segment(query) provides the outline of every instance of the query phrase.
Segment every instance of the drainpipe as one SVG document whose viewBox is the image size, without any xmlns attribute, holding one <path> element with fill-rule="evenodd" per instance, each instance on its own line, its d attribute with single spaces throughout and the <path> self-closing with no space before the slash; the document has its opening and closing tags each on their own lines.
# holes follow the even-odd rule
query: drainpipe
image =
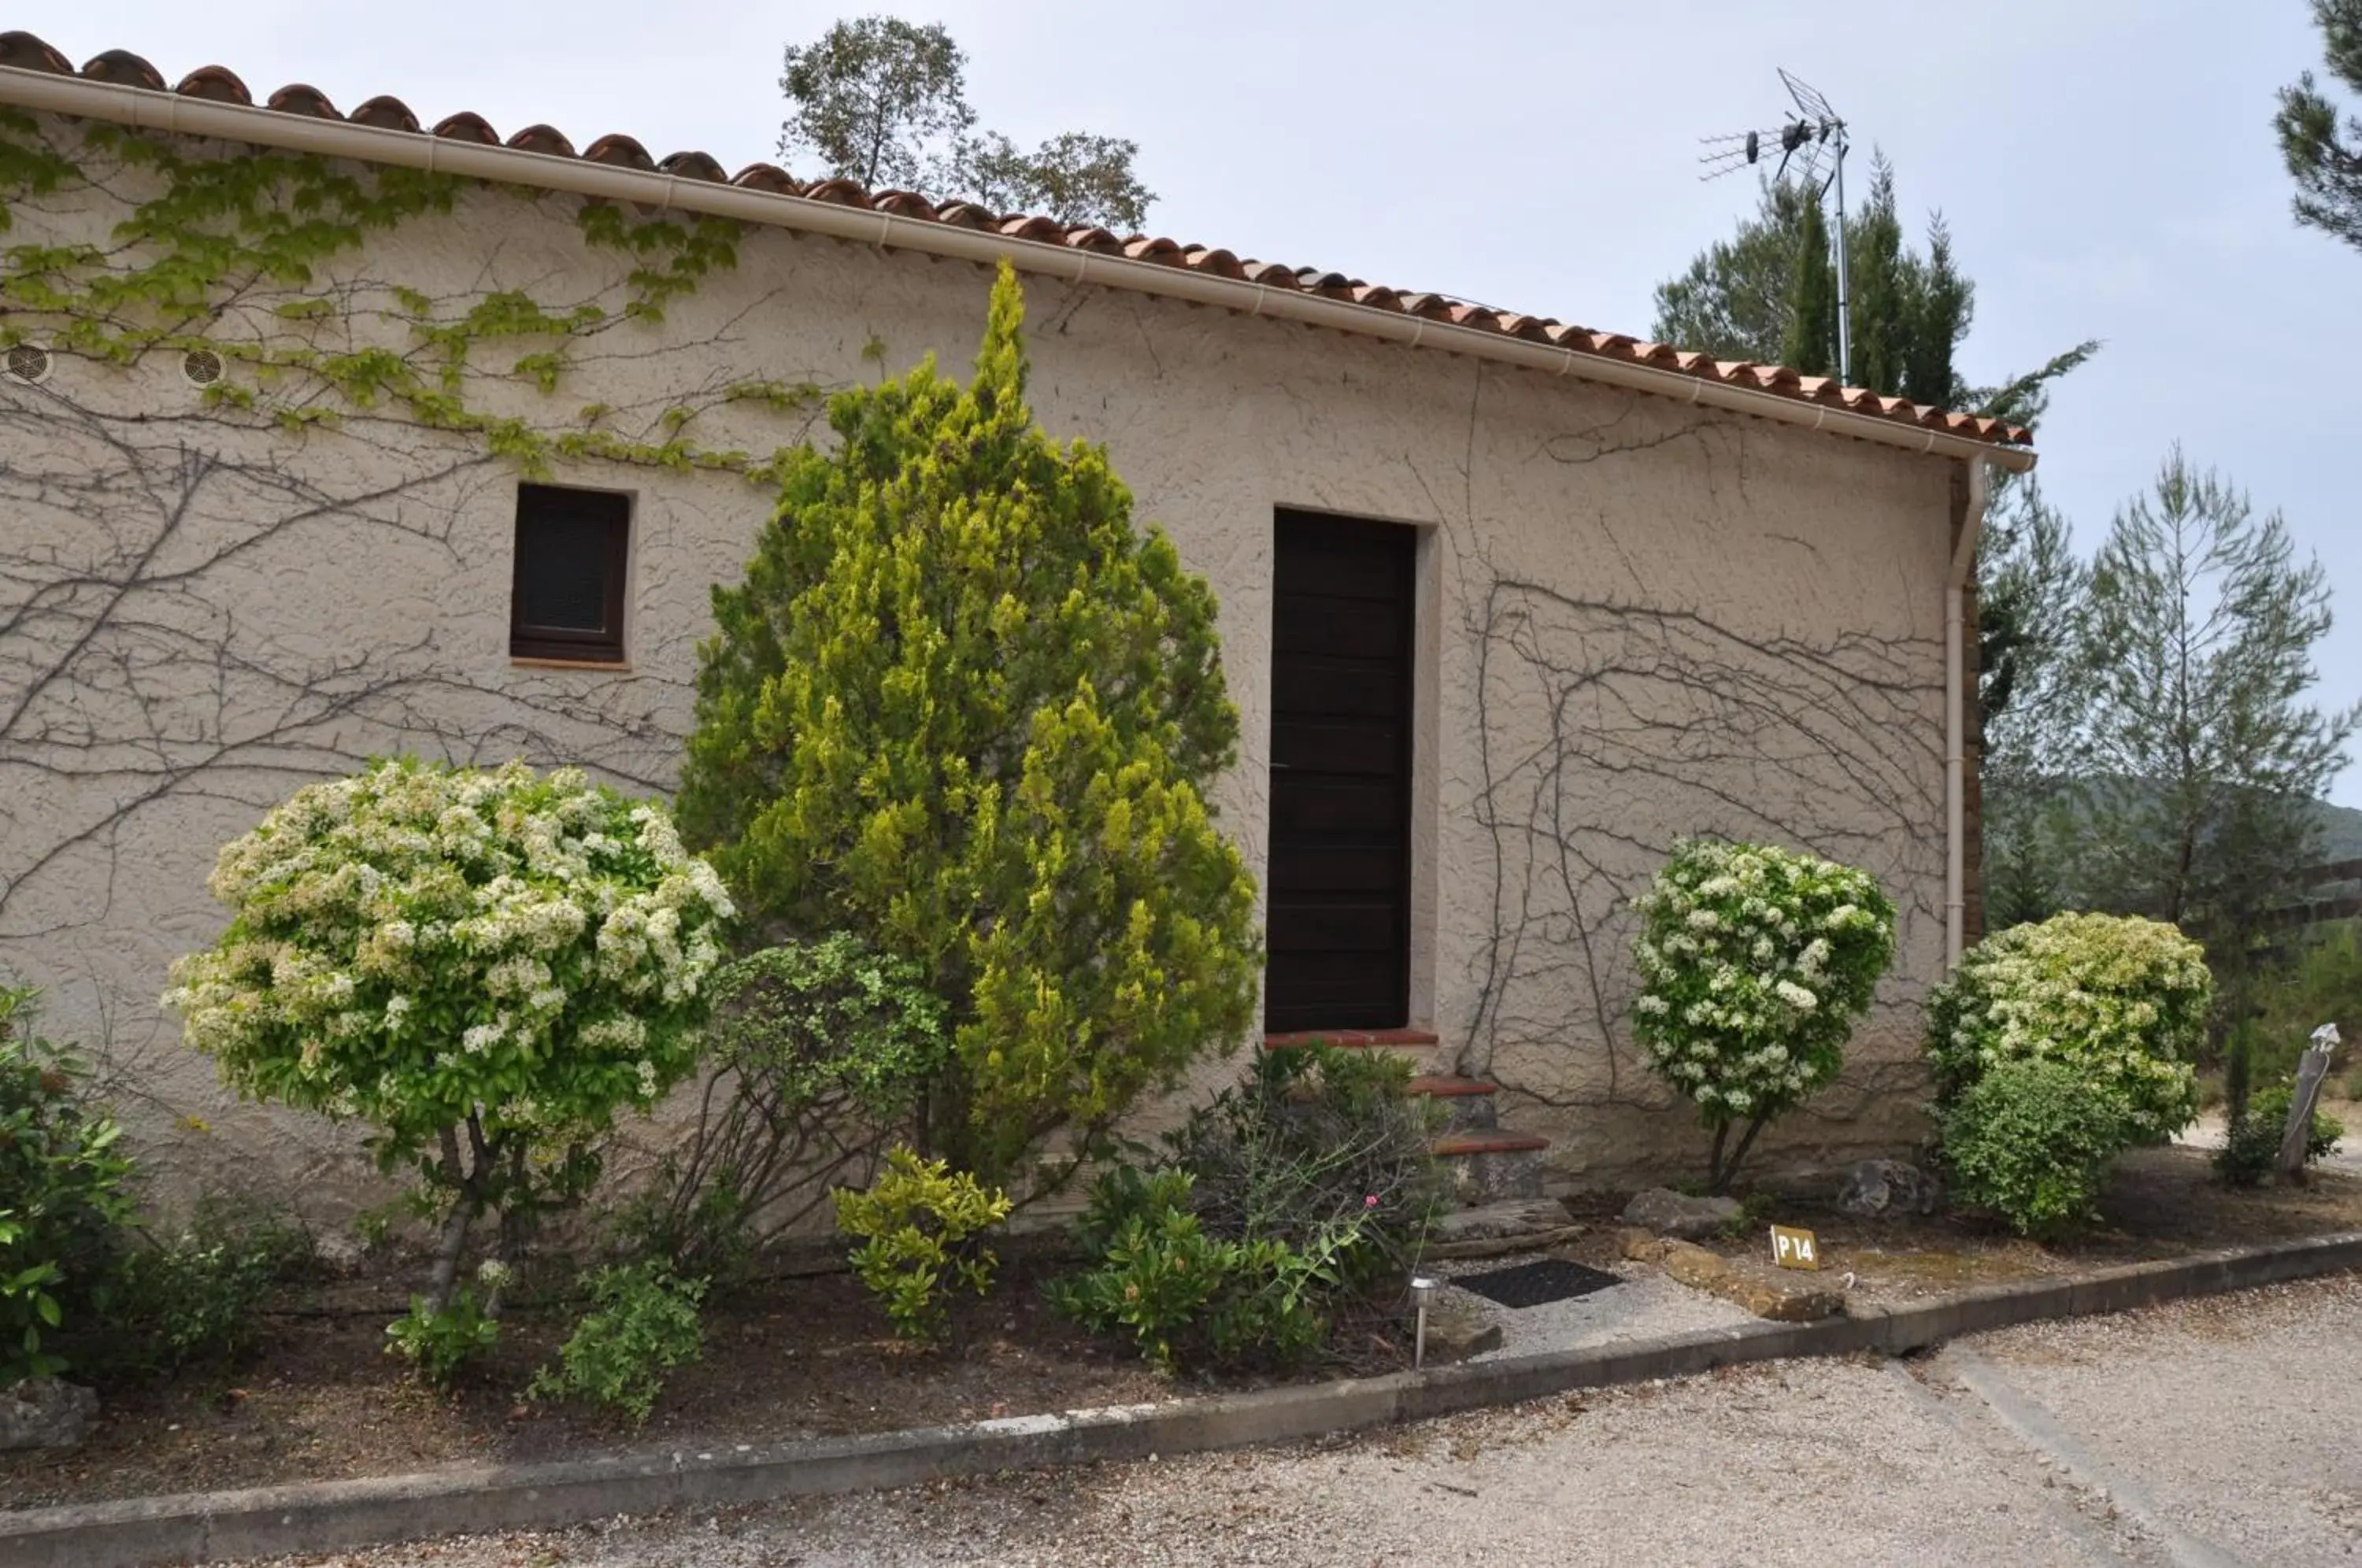
<svg viewBox="0 0 2362 1568">
<path fill-rule="evenodd" d="M 1968 712 L 1975 694 L 1966 682 L 1966 595 L 1990 494 L 1990 470 L 1981 457 L 1967 458 L 1967 503 L 1946 583 L 1946 778 L 1947 847 L 1946 964 L 1948 972 L 1957 965 L 1964 948 L 1966 896 L 1966 780 Z"/>
</svg>

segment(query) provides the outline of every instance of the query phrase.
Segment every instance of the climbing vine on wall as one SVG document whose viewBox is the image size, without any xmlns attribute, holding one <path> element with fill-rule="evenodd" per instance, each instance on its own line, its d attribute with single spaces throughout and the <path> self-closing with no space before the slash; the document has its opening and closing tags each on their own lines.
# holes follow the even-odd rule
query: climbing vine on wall
<svg viewBox="0 0 2362 1568">
<path fill-rule="evenodd" d="M 451 299 L 392 281 L 326 282 L 323 269 L 414 219 L 452 214 L 461 192 L 485 182 L 399 167 L 366 168 L 310 154 L 258 149 L 229 156 L 101 123 L 87 127 L 71 149 L 28 115 L 0 108 L 0 237 L 16 228 L 12 209 L 27 201 L 88 193 L 129 206 L 104 245 L 84 239 L 11 244 L 0 250 L 0 348 L 39 337 L 53 349 L 127 367 L 149 351 L 212 350 L 234 369 L 203 393 L 215 413 L 246 412 L 291 430 L 390 412 L 434 430 L 467 432 L 536 477 L 558 461 L 586 459 L 741 472 L 759 483 L 774 477 L 776 455 L 707 447 L 690 433 L 694 420 L 717 403 L 749 403 L 784 414 L 816 403 L 816 385 L 736 380 L 666 406 L 635 436 L 610 427 L 613 408 L 591 402 L 560 421 L 487 409 L 471 390 L 489 377 L 556 397 L 583 347 L 628 324 L 662 325 L 666 307 L 735 261 L 741 225 L 704 215 L 635 218 L 612 202 L 581 202 L 574 216 L 582 241 L 624 263 L 617 302 L 581 297 L 549 304 L 514 287 Z M 495 186 L 527 204 L 563 199 Z"/>
<path fill-rule="evenodd" d="M 688 472 L 647 514 L 649 528 L 751 537 L 779 453 L 801 443 L 818 417 L 822 388 L 773 366 L 747 326 L 768 287 L 740 276 L 725 312 L 697 297 L 739 266 L 740 226 L 460 179 L 0 111 L 0 347 L 30 342 L 53 351 L 56 368 L 42 384 L 0 386 L 0 937 L 11 971 L 51 986 L 57 1025 L 113 1052 L 127 1100 L 160 1095 L 144 1140 L 166 1172 L 177 1156 L 160 1136 L 190 1104 L 191 1084 L 169 1085 L 176 1051 L 147 1007 L 170 949 L 206 921 L 202 880 L 216 842 L 298 785 L 395 749 L 470 763 L 566 759 L 641 791 L 668 788 L 678 758 L 693 624 L 650 626 L 636 668 L 589 680 L 506 662 L 504 607 L 451 596 L 506 591 L 484 569 L 481 519 L 504 514 L 519 475 L 621 488 L 652 469 Z M 218 360 L 218 378 L 193 391 L 173 367 L 200 348 Z M 197 1132 L 182 1142 L 193 1165 L 211 1161 Z"/>
</svg>

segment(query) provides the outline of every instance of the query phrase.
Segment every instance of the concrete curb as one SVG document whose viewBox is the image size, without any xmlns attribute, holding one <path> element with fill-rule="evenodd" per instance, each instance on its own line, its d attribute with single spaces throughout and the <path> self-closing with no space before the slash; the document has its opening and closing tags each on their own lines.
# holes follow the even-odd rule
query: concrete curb
<svg viewBox="0 0 2362 1568">
<path fill-rule="evenodd" d="M 1794 1357 L 1919 1351 L 1960 1336 L 2036 1320 L 2096 1314 L 2362 1267 L 2362 1231 L 1963 1292 L 1930 1302 L 1799 1324 L 1768 1323 L 1678 1335 L 1634 1344 L 1550 1353 L 1322 1385 L 835 1439 L 153 1497 L 0 1513 L 0 1568 L 138 1568 L 337 1550 L 429 1535 L 559 1526 L 614 1516 L 900 1486 L 943 1477 L 1209 1451 L 1344 1432 L 1597 1387 L 1703 1373 L 1719 1366 Z"/>
</svg>

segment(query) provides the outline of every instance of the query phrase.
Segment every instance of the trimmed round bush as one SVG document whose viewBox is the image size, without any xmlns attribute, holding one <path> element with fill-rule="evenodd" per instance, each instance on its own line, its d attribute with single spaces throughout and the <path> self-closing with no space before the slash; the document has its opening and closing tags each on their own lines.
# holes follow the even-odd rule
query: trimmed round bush
<svg viewBox="0 0 2362 1568">
<path fill-rule="evenodd" d="M 1928 1038 L 1939 1107 L 1948 1107 L 2002 1064 L 2043 1058 L 2070 1067 L 2087 1089 L 2109 1095 L 2125 1114 L 2130 1143 L 2159 1143 L 2191 1122 L 2198 1110 L 2193 1062 L 2202 1042 L 2213 986 L 2200 946 L 2169 924 L 2135 917 L 2071 913 L 1999 933 L 1970 950 L 1951 978 L 1932 994 L 1928 1007 Z"/>
<path fill-rule="evenodd" d="M 1708 1178 L 1720 1190 L 1762 1125 L 1827 1084 L 1842 1066 L 1844 1045 L 1894 955 L 1893 909 L 1872 875 L 1860 869 L 1775 846 L 1694 839 L 1683 841 L 1636 906 L 1642 922 L 1634 950 L 1643 986 L 1634 1004 L 1634 1027 L 1655 1073 L 1693 1099 L 1716 1139 Z M 1733 1122 L 1748 1130 L 1727 1163 L 1722 1157 L 1725 1137 Z"/>
<path fill-rule="evenodd" d="M 486 772 L 403 759 L 301 790 L 220 854 L 209 888 L 233 918 L 215 944 L 176 962 L 165 1005 L 182 1018 L 187 1043 L 215 1058 L 224 1078 L 244 1095 L 367 1124 L 381 1165 L 412 1171 L 421 1209 L 443 1218 L 427 1309 L 449 1306 L 471 1222 L 491 1211 L 512 1221 L 581 1192 L 597 1171 L 596 1139 L 622 1110 L 649 1109 L 695 1065 L 706 981 L 723 957 L 722 935 L 734 909 L 714 869 L 684 851 L 661 804 L 629 800 L 568 768 L 543 776 L 520 763 Z"/>
<path fill-rule="evenodd" d="M 2048 1236 L 2093 1218 L 2099 1195 L 2116 1157 L 2126 1145 L 2131 1121 L 2124 1107 L 2106 1092 L 2094 1092 L 2076 1068 L 2060 1061 L 2036 1057 L 2002 1062 L 1964 1091 L 1943 1117 L 1944 1153 L 1958 1202 L 2002 1214 L 2020 1234 Z"/>
</svg>

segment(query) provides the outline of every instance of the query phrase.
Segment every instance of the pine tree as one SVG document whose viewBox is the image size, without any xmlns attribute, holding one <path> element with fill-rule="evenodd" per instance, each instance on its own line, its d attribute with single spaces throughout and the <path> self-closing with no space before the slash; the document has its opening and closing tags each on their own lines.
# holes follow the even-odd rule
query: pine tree
<svg viewBox="0 0 2362 1568">
<path fill-rule="evenodd" d="M 2300 223 L 2316 226 L 2362 248 L 2362 117 L 2348 110 L 2341 116 L 2339 105 L 2319 88 L 2309 71 L 2296 85 L 2281 90 L 2275 123 L 2286 165 L 2298 188 L 2292 207 Z M 2313 0 L 2313 17 L 2323 34 L 2326 63 L 2331 73 L 2351 90 L 2362 94 L 2362 0 Z"/>
<path fill-rule="evenodd" d="M 688 750 L 679 814 L 757 919 L 799 937 L 845 930 L 923 965 L 954 1013 L 955 1061 L 931 1100 L 928 1143 L 990 1181 L 1019 1177 L 1026 1152 L 1061 1125 L 1089 1148 L 1143 1090 L 1248 1030 L 1260 972 L 1251 876 L 1217 828 L 1203 791 L 1233 761 L 1237 725 L 1220 667 L 1214 597 L 1160 532 L 1134 533 L 1129 496 L 1099 448 L 1049 441 L 1026 406 L 1021 292 L 1003 267 L 974 379 L 964 388 L 923 364 L 903 378 L 832 400 L 835 450 L 799 455 L 742 586 L 714 591 L 719 634 L 701 649 L 696 730 Z"/>
<path fill-rule="evenodd" d="M 2077 671 L 2089 704 L 2081 728 L 2082 889 L 2095 905 L 2183 923 L 2215 935 L 2209 951 L 2219 961 L 2233 957 L 2257 914 L 2316 854 L 2316 800 L 2344 765 L 2343 746 L 2362 717 L 2362 707 L 2327 715 L 2299 700 L 2315 679 L 2311 652 L 2331 626 L 2328 584 L 2317 561 L 2297 562 L 2286 524 L 2276 513 L 2257 520 L 2247 497 L 2215 475 L 2192 469 L 2177 447 L 2161 466 L 2151 493 L 2122 508 L 2094 561 Z"/>
</svg>

